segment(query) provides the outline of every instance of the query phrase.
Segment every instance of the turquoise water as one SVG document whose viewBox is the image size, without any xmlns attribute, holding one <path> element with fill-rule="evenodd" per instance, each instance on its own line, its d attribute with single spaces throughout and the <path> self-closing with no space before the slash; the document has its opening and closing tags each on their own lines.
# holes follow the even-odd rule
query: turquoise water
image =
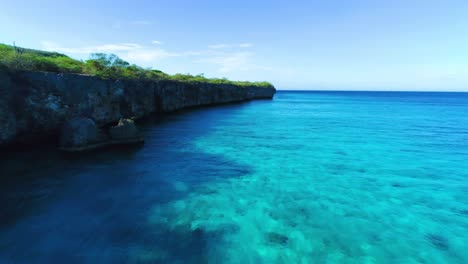
<svg viewBox="0 0 468 264">
<path fill-rule="evenodd" d="M 0 181 L 0 263 L 202 263 L 468 263 L 468 94 L 448 93 L 293 92 L 279 92 L 273 101 L 260 101 L 194 110 L 156 118 L 145 125 L 146 143 L 142 148 L 120 149 L 79 157 L 66 157 L 53 150 L 41 149 L 26 153 L 22 151 L 3 154 L 0 165 L 3 171 Z"/>
</svg>

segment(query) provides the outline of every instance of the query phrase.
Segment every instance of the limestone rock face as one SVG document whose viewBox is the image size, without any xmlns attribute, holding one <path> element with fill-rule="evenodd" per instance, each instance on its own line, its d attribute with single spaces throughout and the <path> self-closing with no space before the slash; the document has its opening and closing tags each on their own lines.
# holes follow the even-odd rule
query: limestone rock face
<svg viewBox="0 0 468 264">
<path fill-rule="evenodd" d="M 210 105 L 237 102 L 258 99 L 272 99 L 276 91 L 274 87 L 268 88 L 262 88 L 253 86 L 249 87 L 241 87 L 231 84 L 190 83 L 183 83 L 175 81 L 161 81 L 156 90 L 157 100 L 159 108 L 162 112 L 169 112 L 189 107 Z"/>
<path fill-rule="evenodd" d="M 16 127 L 16 120 L 13 108 L 13 98 L 14 94 L 10 77 L 6 74 L 0 72 L 0 146 L 5 143 L 10 141 L 15 137 L 17 132 Z"/>
<path fill-rule="evenodd" d="M 61 129 L 65 123 L 76 118 L 85 117 L 93 121 L 98 128 L 118 121 L 122 118 L 141 118 L 156 112 L 168 112 L 190 107 L 243 101 L 255 99 L 272 98 L 276 91 L 273 86 L 269 88 L 251 87 L 242 87 L 230 84 L 190 83 L 174 81 L 112 80 L 106 80 L 91 76 L 75 74 L 65 74 L 42 72 L 22 72 L 12 73 L 0 68 L 0 147 L 17 143 L 32 143 L 44 136 L 55 136 L 60 134 Z"/>
<path fill-rule="evenodd" d="M 77 151 L 86 149 L 90 148 L 94 145 L 102 143 L 107 140 L 103 133 L 99 129 L 94 121 L 88 118 L 76 118 L 66 122 L 62 130 L 61 135 L 60 144 L 62 149 L 67 150 Z"/>
<path fill-rule="evenodd" d="M 129 119 L 120 119 L 119 123 L 115 126 L 109 128 L 109 133 L 112 140 L 118 140 L 135 139 L 140 137 L 140 134 L 133 120 Z"/>
</svg>

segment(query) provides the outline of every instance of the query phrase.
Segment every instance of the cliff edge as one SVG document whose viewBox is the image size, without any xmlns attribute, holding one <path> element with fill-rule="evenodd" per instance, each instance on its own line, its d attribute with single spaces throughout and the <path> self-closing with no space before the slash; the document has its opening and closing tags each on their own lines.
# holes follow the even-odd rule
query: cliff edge
<svg viewBox="0 0 468 264">
<path fill-rule="evenodd" d="M 21 72 L 11 73 L 7 71 L 0 71 L 0 147 L 6 146 L 17 143 L 25 143 L 34 142 L 43 137 L 58 135 L 65 122 L 72 119 L 82 117 L 91 119 L 99 126 L 103 126 L 117 122 L 123 118 L 139 119 L 156 112 L 170 112 L 189 107 L 210 105 L 259 99 L 272 99 L 276 91 L 274 87 L 242 86 L 231 84 L 225 84 L 186 82 L 167 80 L 156 81 L 138 80 L 108 80 L 93 76 L 85 75 L 44 72 Z"/>
</svg>

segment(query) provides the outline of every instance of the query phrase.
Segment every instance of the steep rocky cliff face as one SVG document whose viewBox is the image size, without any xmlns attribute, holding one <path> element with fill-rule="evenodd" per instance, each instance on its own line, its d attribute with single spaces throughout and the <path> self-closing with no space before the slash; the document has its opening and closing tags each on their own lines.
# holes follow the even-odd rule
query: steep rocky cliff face
<svg viewBox="0 0 468 264">
<path fill-rule="evenodd" d="M 0 147 L 15 143 L 32 142 L 43 136 L 56 135 L 66 121 L 78 117 L 86 117 L 92 119 L 100 126 L 115 122 L 122 118 L 141 118 L 156 112 L 168 112 L 189 107 L 235 102 L 256 99 L 271 99 L 275 92 L 275 88 L 243 87 L 227 84 L 191 84 L 174 81 L 161 81 L 157 82 L 143 81 L 104 80 L 92 76 L 38 72 L 27 72 L 11 74 L 0 70 Z"/>
</svg>

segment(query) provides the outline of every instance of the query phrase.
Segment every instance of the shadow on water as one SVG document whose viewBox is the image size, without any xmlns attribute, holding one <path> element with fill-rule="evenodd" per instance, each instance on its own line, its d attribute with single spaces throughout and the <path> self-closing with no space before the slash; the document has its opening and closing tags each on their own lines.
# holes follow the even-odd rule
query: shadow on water
<svg viewBox="0 0 468 264">
<path fill-rule="evenodd" d="M 207 238 L 213 239 L 216 235 L 202 230 L 172 230 L 167 226 L 150 224 L 148 218 L 155 205 L 162 205 L 186 196 L 201 184 L 227 177 L 239 177 L 251 173 L 250 167 L 227 160 L 222 156 L 205 153 L 193 146 L 193 141 L 215 129 L 216 123 L 235 114 L 243 105 L 229 105 L 211 109 L 195 109 L 148 120 L 142 126 L 147 140 L 144 146 L 133 148 L 121 148 L 90 153 L 80 156 L 69 156 L 47 147 L 41 147 L 31 151 L 14 151 L 1 154 L 0 200 L 2 207 L 0 214 L 0 263 L 11 261 L 23 263 L 101 262 L 107 263 L 132 262 L 138 263 L 171 262 L 204 262 L 206 250 L 205 243 Z"/>
</svg>

